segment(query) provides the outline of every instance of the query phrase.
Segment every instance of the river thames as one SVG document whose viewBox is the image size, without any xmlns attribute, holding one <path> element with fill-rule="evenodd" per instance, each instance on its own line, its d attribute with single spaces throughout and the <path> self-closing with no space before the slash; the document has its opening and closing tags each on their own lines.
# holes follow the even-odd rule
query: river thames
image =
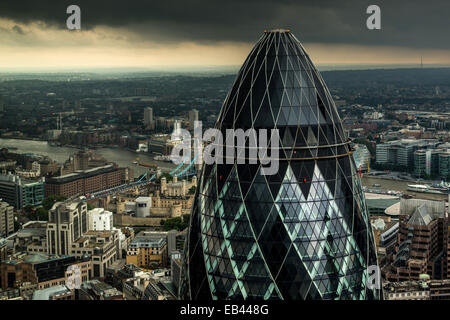
<svg viewBox="0 0 450 320">
<path fill-rule="evenodd" d="M 157 165 L 164 171 L 169 171 L 176 167 L 172 162 L 164 162 L 154 160 L 152 155 L 134 152 L 123 148 L 112 148 L 103 147 L 99 148 L 95 148 L 95 152 L 103 156 L 106 160 L 114 162 L 120 166 L 132 168 L 135 177 L 144 174 L 148 169 L 132 163 L 139 158 L 139 161 L 153 163 Z M 70 156 L 81 149 L 70 147 L 51 146 L 45 141 L 26 140 L 14 139 L 4 139 L 0 138 L 0 147 L 13 147 L 18 149 L 9 151 L 19 153 L 30 153 L 48 156 L 62 165 Z M 374 184 L 380 184 L 379 189 L 384 190 L 400 191 L 402 193 L 411 195 L 417 198 L 440 200 L 448 199 L 448 196 L 444 195 L 412 192 L 407 190 L 408 184 L 414 184 L 414 182 L 400 181 L 378 178 L 374 177 L 362 176 L 362 184 L 372 189 Z"/>
<path fill-rule="evenodd" d="M 0 148 L 18 148 L 15 150 L 10 150 L 10 152 L 17 153 L 30 153 L 47 156 L 61 164 L 62 164 L 73 154 L 83 149 L 68 147 L 51 146 L 45 141 L 24 140 L 18 139 L 0 139 Z M 95 153 L 103 156 L 108 161 L 114 162 L 123 167 L 128 167 L 132 168 L 134 176 L 137 177 L 145 173 L 149 169 L 132 163 L 139 158 L 139 161 L 144 162 L 153 163 L 157 165 L 164 171 L 169 171 L 175 167 L 174 163 L 154 160 L 152 155 L 134 152 L 123 148 L 112 148 L 102 147 L 100 148 L 95 148 Z"/>
</svg>

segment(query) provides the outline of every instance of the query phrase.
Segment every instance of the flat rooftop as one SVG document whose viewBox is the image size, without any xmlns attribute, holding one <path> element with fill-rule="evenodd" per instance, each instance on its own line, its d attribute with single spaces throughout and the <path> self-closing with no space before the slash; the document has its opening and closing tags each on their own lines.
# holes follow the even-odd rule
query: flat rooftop
<svg viewBox="0 0 450 320">
<path fill-rule="evenodd" d="M 372 193 L 366 192 L 365 194 L 365 198 L 368 199 L 400 199 L 400 197 L 394 195 L 380 194 L 376 193 Z"/>
<path fill-rule="evenodd" d="M 55 184 L 61 184 L 71 182 L 79 179 L 86 178 L 94 176 L 105 173 L 113 172 L 118 170 L 120 169 L 116 168 L 111 164 L 104 166 L 86 170 L 82 171 L 76 171 L 76 172 L 65 175 L 46 179 L 46 183 Z"/>
<path fill-rule="evenodd" d="M 164 237 L 158 238 L 157 238 L 137 237 L 139 238 L 137 238 L 133 239 L 130 245 L 131 248 L 154 248 L 158 248 L 164 245 L 166 241 Z"/>
<path fill-rule="evenodd" d="M 56 286 L 40 290 L 33 291 L 33 295 L 32 300 L 51 300 L 49 299 L 55 296 L 65 295 L 71 293 L 71 290 L 69 289 L 64 285 L 60 285 Z"/>
</svg>

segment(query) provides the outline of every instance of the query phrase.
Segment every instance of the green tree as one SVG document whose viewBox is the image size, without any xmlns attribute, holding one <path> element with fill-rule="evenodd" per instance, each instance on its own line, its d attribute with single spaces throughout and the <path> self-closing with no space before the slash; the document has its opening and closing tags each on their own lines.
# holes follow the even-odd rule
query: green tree
<svg viewBox="0 0 450 320">
<path fill-rule="evenodd" d="M 35 211 L 33 207 L 34 206 L 28 205 L 24 207 L 23 210 L 26 216 L 31 216 L 31 214 Z"/>
<path fill-rule="evenodd" d="M 196 190 L 196 186 L 192 186 L 189 190 L 189 194 L 195 194 Z"/>
<path fill-rule="evenodd" d="M 51 195 L 44 199 L 44 200 L 42 204 L 43 206 L 46 210 L 50 210 L 54 204 L 54 203 L 66 200 L 68 198 L 64 196 L 55 195 Z"/>
<path fill-rule="evenodd" d="M 40 208 L 37 208 L 32 216 L 33 220 L 46 221 L 48 221 L 48 210 L 42 207 L 38 207 Z"/>
<path fill-rule="evenodd" d="M 161 180 L 161 178 L 165 177 L 167 182 L 169 182 L 173 180 L 173 176 L 168 173 L 169 172 L 165 172 L 161 174 L 160 177 L 155 180 L 155 183 L 160 184 Z"/>
<path fill-rule="evenodd" d="M 161 223 L 161 225 L 165 231 L 174 230 L 182 231 L 183 230 L 189 226 L 190 217 L 189 213 L 184 215 L 180 217 L 177 217 L 164 220 L 161 220 L 160 225 Z"/>
</svg>

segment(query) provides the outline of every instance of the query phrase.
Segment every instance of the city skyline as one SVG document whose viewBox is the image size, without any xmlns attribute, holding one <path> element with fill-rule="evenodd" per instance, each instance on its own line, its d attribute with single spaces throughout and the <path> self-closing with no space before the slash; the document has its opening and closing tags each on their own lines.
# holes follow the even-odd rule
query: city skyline
<svg viewBox="0 0 450 320">
<path fill-rule="evenodd" d="M 166 318 L 278 317 L 291 310 L 299 314 L 311 305 L 313 315 L 326 309 L 334 313 L 350 314 L 345 300 L 370 300 L 371 305 L 383 300 L 450 300 L 450 43 L 448 39 L 450 4 L 449 0 L 377 0 L 268 0 L 110 1 L 72 0 L 0 0 L 0 300 L 73 300 L 80 301 L 133 300 L 146 311 L 161 311 Z M 57 304 L 49 304 L 48 314 L 55 314 Z M 405 317 L 405 308 L 396 308 Z"/>
</svg>

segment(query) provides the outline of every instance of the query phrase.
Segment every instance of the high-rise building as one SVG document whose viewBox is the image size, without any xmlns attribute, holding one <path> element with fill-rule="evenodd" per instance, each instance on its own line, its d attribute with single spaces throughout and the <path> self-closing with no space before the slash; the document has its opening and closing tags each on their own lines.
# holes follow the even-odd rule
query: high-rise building
<svg viewBox="0 0 450 320">
<path fill-rule="evenodd" d="M 88 231 L 89 220 L 88 222 L 87 204 L 80 201 L 74 201 L 76 202 L 55 203 L 50 211 L 47 226 L 47 248 L 48 254 L 66 255 L 71 254 L 72 244 Z"/>
<path fill-rule="evenodd" d="M 189 130 L 194 130 L 194 126 L 196 120 L 197 122 L 199 119 L 199 114 L 198 110 L 194 109 L 190 111 L 189 112 Z"/>
<path fill-rule="evenodd" d="M 22 180 L 20 176 L 12 174 L 5 175 L 0 175 L 0 199 L 2 199 L 17 209 L 20 209 L 28 205 L 35 206 L 40 205 L 44 199 L 44 180 L 43 178 L 33 181 Z"/>
<path fill-rule="evenodd" d="M 4 110 L 4 103 L 3 98 L 0 94 L 0 112 L 3 112 Z"/>
<path fill-rule="evenodd" d="M 450 151 L 448 152 L 444 152 L 440 154 L 439 155 L 438 162 L 439 166 L 438 170 L 440 178 L 442 179 L 450 182 Z"/>
<path fill-rule="evenodd" d="M 434 201 L 418 199 L 402 199 L 400 203 L 399 229 L 395 246 L 395 250 L 392 254 L 388 256 L 388 263 L 383 268 L 382 272 L 386 280 L 396 282 L 400 281 L 419 280 L 422 274 L 427 274 L 433 279 L 444 279 L 448 277 L 446 266 L 447 265 L 448 237 L 448 220 L 445 214 L 445 201 Z"/>
<path fill-rule="evenodd" d="M 418 150 L 414 152 L 414 172 L 415 176 L 419 177 L 430 176 L 431 174 L 431 150 Z"/>
<path fill-rule="evenodd" d="M 0 200 L 0 237 L 4 236 L 5 237 L 6 237 L 14 232 L 14 214 L 13 207 L 7 203 Z"/>
<path fill-rule="evenodd" d="M 355 162 L 355 163 L 357 170 L 361 170 L 361 172 L 366 172 L 370 170 L 370 160 L 371 156 L 370 152 L 366 146 L 362 144 L 355 144 L 354 147 L 353 155 Z"/>
<path fill-rule="evenodd" d="M 293 300 L 316 299 L 377 299 L 381 296 L 377 289 L 370 289 L 367 285 L 369 266 L 377 267 L 375 244 L 360 180 L 352 155 L 350 143 L 345 137 L 342 124 L 331 96 L 323 80 L 299 41 L 287 30 L 273 30 L 264 33 L 245 61 L 223 105 L 216 125 L 223 133 L 225 129 L 279 129 L 279 169 L 275 175 L 261 175 L 261 163 L 231 164 L 204 164 L 194 203 L 186 249 L 180 292 L 180 297 L 191 299 L 283 299 Z"/>
<path fill-rule="evenodd" d="M 144 124 L 147 129 L 151 129 L 151 130 L 155 129 L 155 123 L 153 117 L 153 109 L 150 107 L 148 107 L 144 109 Z"/>
</svg>

